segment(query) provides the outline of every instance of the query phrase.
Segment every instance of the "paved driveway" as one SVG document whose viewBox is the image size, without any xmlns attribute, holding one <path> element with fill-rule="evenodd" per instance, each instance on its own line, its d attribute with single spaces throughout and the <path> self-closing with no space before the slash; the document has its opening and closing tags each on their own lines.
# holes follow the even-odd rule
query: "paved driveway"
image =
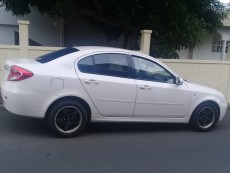
<svg viewBox="0 0 230 173">
<path fill-rule="evenodd" d="M 219 123 L 213 131 L 206 133 L 201 133 L 190 131 L 186 125 L 176 124 L 130 124 L 126 123 L 120 124 L 92 124 L 81 137 L 66 139 L 57 138 L 50 132 L 43 121 L 39 120 L 21 117 L 10 114 L 4 108 L 0 107 L 0 172 L 5 173 L 49 173 L 120 173 L 143 173 L 147 172 L 152 173 L 230 173 L 230 121 L 229 112 L 223 122 Z"/>
</svg>

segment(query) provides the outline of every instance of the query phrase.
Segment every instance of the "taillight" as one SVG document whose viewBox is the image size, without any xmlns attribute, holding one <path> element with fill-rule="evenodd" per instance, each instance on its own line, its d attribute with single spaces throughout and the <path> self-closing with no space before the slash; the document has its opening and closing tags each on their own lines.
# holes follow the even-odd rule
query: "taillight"
<svg viewBox="0 0 230 173">
<path fill-rule="evenodd" d="M 11 66 L 9 75 L 8 76 L 7 80 L 10 81 L 19 81 L 24 80 L 33 76 L 33 73 L 23 68 L 13 65 L 14 66 Z"/>
</svg>

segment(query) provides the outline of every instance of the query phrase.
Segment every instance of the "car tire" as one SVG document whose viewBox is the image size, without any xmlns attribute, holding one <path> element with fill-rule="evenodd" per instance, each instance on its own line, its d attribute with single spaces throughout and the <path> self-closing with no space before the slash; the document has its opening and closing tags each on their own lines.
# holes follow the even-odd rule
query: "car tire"
<svg viewBox="0 0 230 173">
<path fill-rule="evenodd" d="M 63 137 L 73 137 L 78 135 L 83 131 L 86 126 L 88 121 L 88 117 L 87 112 L 84 106 L 81 104 L 75 101 L 69 100 L 71 101 L 63 101 L 59 103 L 56 104 L 51 110 L 48 115 L 47 120 L 48 125 L 58 136 Z"/>
<path fill-rule="evenodd" d="M 219 115 L 218 114 L 218 110 L 216 106 L 212 103 L 202 103 L 195 109 L 190 119 L 189 126 L 196 131 L 202 132 L 206 132 L 211 130 L 214 127 L 218 120 Z"/>
</svg>

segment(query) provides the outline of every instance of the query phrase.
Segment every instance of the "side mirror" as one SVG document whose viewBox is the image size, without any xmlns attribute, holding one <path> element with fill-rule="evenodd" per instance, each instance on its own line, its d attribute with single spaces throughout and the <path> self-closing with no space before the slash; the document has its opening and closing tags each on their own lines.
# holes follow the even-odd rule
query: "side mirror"
<svg viewBox="0 0 230 173">
<path fill-rule="evenodd" d="M 179 78 L 181 77 L 176 77 L 176 82 L 174 82 L 178 85 L 182 85 L 183 83 L 183 79 Z"/>
</svg>

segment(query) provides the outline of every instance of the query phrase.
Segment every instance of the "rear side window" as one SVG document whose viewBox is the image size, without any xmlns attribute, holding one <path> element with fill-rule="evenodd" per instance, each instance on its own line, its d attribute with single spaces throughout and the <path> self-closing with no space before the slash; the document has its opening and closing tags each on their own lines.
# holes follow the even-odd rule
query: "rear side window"
<svg viewBox="0 0 230 173">
<path fill-rule="evenodd" d="M 98 54 L 81 59 L 78 63 L 78 67 L 81 72 L 86 73 L 96 74 L 110 76 L 121 77 L 125 77 L 123 78 L 129 77 L 129 65 L 127 57 L 125 54 L 107 53 L 103 53 L 105 54 Z"/>
<path fill-rule="evenodd" d="M 35 60 L 41 63 L 46 63 L 54 60 L 68 54 L 79 51 L 78 49 L 74 48 L 65 48 L 63 49 L 49 53 L 36 58 Z"/>
<path fill-rule="evenodd" d="M 121 77 L 129 77 L 129 67 L 128 63 L 127 56 L 123 54 L 97 54 L 99 55 L 94 55 L 95 67 L 95 71 L 97 74 L 110 76 Z"/>
<path fill-rule="evenodd" d="M 87 57 L 83 59 L 78 62 L 78 67 L 81 72 L 86 73 L 94 73 L 94 68 L 92 56 L 88 56 L 90 57 Z"/>
</svg>

